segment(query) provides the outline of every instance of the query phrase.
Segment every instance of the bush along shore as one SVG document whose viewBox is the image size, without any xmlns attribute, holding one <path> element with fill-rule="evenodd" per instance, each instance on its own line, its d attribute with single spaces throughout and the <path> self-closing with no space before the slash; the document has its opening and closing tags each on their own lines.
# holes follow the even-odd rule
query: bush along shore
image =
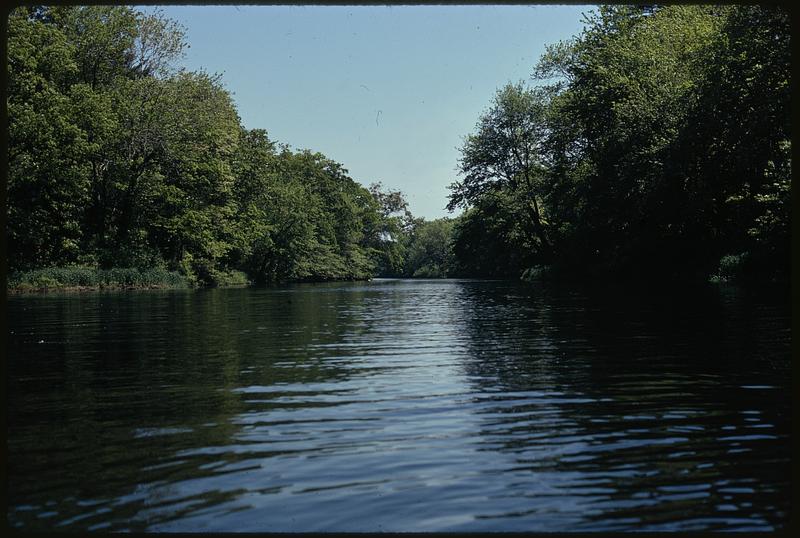
<svg viewBox="0 0 800 538">
<path fill-rule="evenodd" d="M 159 268 L 142 269 L 138 268 L 122 268 L 102 269 L 87 267 L 54 267 L 14 273 L 9 275 L 7 288 L 9 292 L 41 292 L 54 290 L 67 291 L 75 291 L 105 289 L 187 288 L 192 286 L 191 281 L 180 273 Z"/>
<path fill-rule="evenodd" d="M 248 277 L 246 273 L 234 269 L 224 270 L 215 270 L 201 276 L 194 274 L 189 275 L 159 267 L 153 268 L 113 268 L 105 269 L 83 266 L 66 266 L 45 268 L 12 273 L 8 278 L 7 289 L 10 293 L 23 293 L 57 291 L 83 291 L 123 289 L 127 290 L 150 289 L 228 288 L 251 286 L 264 283 Z M 311 277 L 287 280 L 282 282 L 322 282 L 336 280 L 369 280 L 368 276 L 346 278 L 320 275 Z"/>
</svg>

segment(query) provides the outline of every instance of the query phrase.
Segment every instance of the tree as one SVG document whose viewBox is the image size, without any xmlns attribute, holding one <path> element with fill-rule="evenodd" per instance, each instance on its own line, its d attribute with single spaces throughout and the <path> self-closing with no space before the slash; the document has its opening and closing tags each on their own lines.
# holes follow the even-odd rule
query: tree
<svg viewBox="0 0 800 538">
<path fill-rule="evenodd" d="M 528 218 L 531 237 L 536 239 L 536 248 L 543 257 L 549 257 L 552 253 L 552 246 L 546 230 L 547 222 L 542 205 L 542 183 L 546 169 L 546 162 L 542 150 L 542 145 L 547 133 L 545 118 L 549 96 L 546 90 L 525 88 L 522 83 L 506 85 L 497 92 L 492 107 L 482 115 L 476 127 L 476 133 L 467 136 L 460 151 L 459 172 L 463 179 L 452 184 L 448 210 L 473 205 L 482 197 L 490 196 L 503 188 L 524 200 L 524 217 Z"/>
<path fill-rule="evenodd" d="M 629 6 L 602 7 L 587 19 L 586 29 L 576 40 L 548 50 L 534 73 L 539 78 L 559 76 L 561 92 L 554 98 L 547 146 L 554 160 L 548 185 L 548 206 L 561 231 L 559 241 L 568 234 L 568 256 L 612 271 L 635 270 L 643 260 L 652 260 L 654 267 L 674 267 L 676 259 L 687 257 L 691 233 L 683 224 L 692 193 L 682 187 L 680 179 L 671 177 L 673 145 L 697 99 L 695 90 L 708 69 L 711 43 L 716 39 L 721 21 L 718 10 L 710 6 L 676 6 L 647 9 Z"/>
<path fill-rule="evenodd" d="M 11 12 L 8 21 L 8 64 L 9 74 L 8 99 L 9 134 L 8 155 L 8 229 L 9 269 L 26 269 L 50 263 L 69 263 L 77 260 L 84 234 L 80 224 L 89 181 L 89 172 L 85 160 L 90 150 L 89 142 L 79 125 L 80 114 L 69 97 L 69 86 L 77 77 L 78 69 L 74 59 L 74 47 L 58 29 L 38 19 L 35 11 L 19 8 Z"/>
<path fill-rule="evenodd" d="M 182 271 L 189 279 L 204 284 L 218 283 L 231 268 L 243 269 L 259 282 L 370 277 L 374 273 L 376 241 L 388 224 L 380 213 L 380 200 L 347 175 L 345 167 L 321 154 L 308 151 L 294 152 L 269 140 L 265 131 L 243 129 L 231 96 L 219 76 L 173 68 L 185 45 L 182 28 L 157 12 L 146 14 L 124 6 L 18 8 L 9 20 L 10 115 L 9 242 L 13 270 L 64 264 L 83 264 L 98 267 L 161 266 Z"/>
<path fill-rule="evenodd" d="M 404 194 L 400 191 L 387 190 L 381 182 L 370 184 L 369 191 L 376 203 L 380 217 L 376 226 L 369 235 L 369 244 L 376 262 L 377 275 L 394 277 L 402 275 L 407 254 L 409 235 L 414 225 L 414 218 L 410 211 Z"/>
<path fill-rule="evenodd" d="M 790 262 L 789 209 L 791 176 L 790 65 L 790 27 L 788 13 L 782 9 L 754 6 L 738 6 L 730 8 L 720 28 L 720 34 L 710 48 L 710 69 L 697 88 L 697 101 L 674 147 L 675 173 L 690 179 L 689 188 L 703 195 L 692 200 L 695 213 L 706 218 L 695 220 L 693 228 L 701 230 L 709 262 L 714 262 L 726 255 L 750 254 L 751 267 L 760 276 L 776 273 L 788 278 Z"/>
<path fill-rule="evenodd" d="M 209 278 L 230 249 L 232 216 L 234 209 L 232 193 L 234 178 L 230 164 L 236 152 L 240 130 L 239 118 L 230 95 L 222 86 L 219 77 L 200 73 L 181 73 L 164 82 L 162 106 L 167 107 L 155 132 L 161 154 L 156 160 L 151 173 L 141 176 L 142 182 L 133 177 L 126 192 L 128 200 L 138 199 L 142 203 L 133 214 L 123 207 L 121 235 L 126 240 L 133 229 L 142 229 L 147 240 L 157 244 L 164 258 L 173 263 L 187 265 L 202 278 Z M 146 155 L 137 156 L 135 163 L 145 165 Z M 142 148 L 147 152 L 150 143 L 145 135 Z M 141 170 L 141 166 L 133 169 L 135 174 Z M 151 210 L 147 210 L 143 204 L 150 204 Z"/>
<path fill-rule="evenodd" d="M 49 265 L 54 263 L 95 262 L 107 265 L 131 262 L 141 257 L 128 246 L 133 216 L 140 215 L 136 197 L 141 178 L 155 176 L 155 156 L 163 150 L 159 128 L 170 108 L 156 102 L 163 93 L 164 81 L 143 75 L 136 57 L 148 58 L 148 70 L 164 72 L 183 46 L 183 37 L 178 27 L 157 15 L 146 16 L 122 6 L 64 7 L 16 9 L 9 20 L 10 75 L 9 104 L 11 114 L 9 160 L 11 165 L 9 210 L 10 250 L 15 253 L 13 267 Z"/>
<path fill-rule="evenodd" d="M 753 6 L 603 6 L 586 17 L 585 29 L 576 37 L 549 47 L 533 72 L 541 87 L 532 91 L 511 84 L 502 90 L 462 148 L 461 181 L 453 183 L 449 207 L 471 207 L 455 228 L 454 248 L 462 270 L 486 274 L 519 264 L 548 262 L 582 273 L 632 277 L 707 278 L 721 260 L 747 260 L 751 274 L 789 273 L 788 207 L 791 165 L 789 21 L 785 10 Z M 510 215 L 529 215 L 530 232 L 523 242 L 516 238 Z M 491 248 L 501 243 L 521 255 L 507 258 Z M 515 204 L 530 199 L 529 210 L 518 211 Z M 541 256 L 550 244 L 553 256 Z"/>
<path fill-rule="evenodd" d="M 365 234 L 364 224 L 377 218 L 374 200 L 367 190 L 347 175 L 347 170 L 340 164 L 320 154 L 306 150 L 293 153 L 287 150 L 281 155 L 281 174 L 285 177 L 295 179 L 303 186 L 310 200 L 316 239 L 303 263 L 305 278 L 321 279 L 348 278 L 366 278 L 372 275 L 375 265 L 364 250 Z"/>
<path fill-rule="evenodd" d="M 405 267 L 406 276 L 426 278 L 444 278 L 452 274 L 454 267 L 454 262 L 451 241 L 453 226 L 453 220 L 448 218 L 442 218 L 429 221 L 419 218 L 414 227 L 410 239 Z"/>
<path fill-rule="evenodd" d="M 523 211 L 521 205 L 525 202 L 505 190 L 500 190 L 495 195 L 481 197 L 474 205 L 453 221 L 451 241 L 454 259 L 452 273 L 461 276 L 484 278 L 518 278 L 524 270 L 536 264 L 535 245 L 530 244 L 530 235 L 519 216 Z"/>
</svg>

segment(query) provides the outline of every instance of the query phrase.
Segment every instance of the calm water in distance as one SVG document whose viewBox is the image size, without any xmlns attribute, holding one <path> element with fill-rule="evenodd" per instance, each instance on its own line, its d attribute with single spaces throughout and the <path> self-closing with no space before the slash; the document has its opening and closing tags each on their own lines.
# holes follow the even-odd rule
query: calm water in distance
<svg viewBox="0 0 800 538">
<path fill-rule="evenodd" d="M 678 290 L 593 289 L 499 281 L 376 280 L 371 282 L 297 285 L 278 288 L 69 293 L 8 297 L 8 520 L 13 527 L 34 530 L 190 531 L 473 531 L 768 530 L 787 526 L 790 500 L 790 307 L 788 295 L 711 286 Z"/>
</svg>

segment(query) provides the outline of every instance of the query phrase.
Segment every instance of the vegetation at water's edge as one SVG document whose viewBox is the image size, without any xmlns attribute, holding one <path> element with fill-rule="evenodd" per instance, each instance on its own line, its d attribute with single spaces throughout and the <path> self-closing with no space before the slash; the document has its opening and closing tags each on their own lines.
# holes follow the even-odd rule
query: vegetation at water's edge
<svg viewBox="0 0 800 538">
<path fill-rule="evenodd" d="M 559 276 L 733 280 L 788 278 L 789 263 L 789 197 L 791 166 L 789 18 L 783 10 L 754 6 L 605 6 L 588 15 L 584 32 L 567 42 L 551 45 L 533 70 L 532 82 L 503 85 L 461 148 L 458 179 L 451 186 L 449 209 L 464 208 L 461 216 L 427 221 L 411 215 L 403 194 L 376 183 L 365 189 L 340 163 L 308 150 L 297 151 L 270 139 L 265 130 L 244 128 L 220 76 L 174 68 L 186 45 L 182 30 L 173 20 L 122 6 L 39 6 L 14 9 L 8 19 L 9 124 L 7 241 L 11 289 L 95 286 L 215 285 L 368 278 L 373 276 L 554 278 Z"/>
<path fill-rule="evenodd" d="M 9 278 L 8 287 L 18 291 L 36 291 L 54 289 L 115 288 L 184 288 L 189 286 L 188 280 L 181 274 L 158 268 L 153 268 L 141 270 L 136 268 L 125 268 L 101 269 L 86 267 L 62 267 L 31 270 L 14 274 Z"/>
</svg>

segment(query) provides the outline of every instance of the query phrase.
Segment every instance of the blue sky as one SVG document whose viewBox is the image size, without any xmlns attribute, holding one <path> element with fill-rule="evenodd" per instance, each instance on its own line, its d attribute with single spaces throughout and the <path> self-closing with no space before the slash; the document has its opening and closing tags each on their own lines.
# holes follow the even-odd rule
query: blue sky
<svg viewBox="0 0 800 538">
<path fill-rule="evenodd" d="M 267 129 L 270 138 L 299 149 L 309 148 L 343 164 L 355 179 L 366 185 L 376 180 L 406 193 L 412 214 L 430 219 L 446 216 L 447 186 L 457 178 L 455 169 L 462 137 L 471 133 L 480 114 L 489 104 L 497 88 L 509 81 L 527 80 L 545 45 L 571 37 L 582 29 L 582 14 L 592 6 L 539 6 L 169 6 L 161 8 L 164 14 L 186 26 L 189 48 L 182 64 L 188 69 L 222 73 L 226 88 L 232 92 L 245 127 Z"/>
</svg>

